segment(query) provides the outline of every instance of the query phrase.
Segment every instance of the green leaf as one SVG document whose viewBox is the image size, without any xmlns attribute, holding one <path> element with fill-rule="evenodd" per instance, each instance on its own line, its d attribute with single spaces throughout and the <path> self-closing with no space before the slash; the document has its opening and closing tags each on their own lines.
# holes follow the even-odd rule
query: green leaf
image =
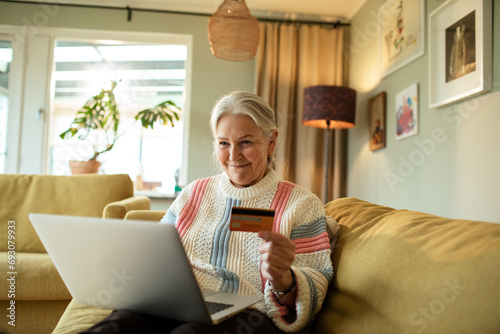
<svg viewBox="0 0 500 334">
<path fill-rule="evenodd" d="M 122 134 L 118 134 L 118 130 L 120 121 L 120 114 L 114 92 L 114 90 L 119 81 L 112 81 L 110 90 L 101 89 L 100 93 L 95 95 L 88 99 L 82 107 L 78 110 L 69 128 L 58 136 L 63 139 L 68 139 L 76 136 L 82 140 L 90 140 L 89 135 L 95 131 L 105 131 L 110 143 L 105 149 L 94 149 L 94 159 L 100 154 L 108 151 L 113 148 L 116 141 Z M 147 108 L 138 112 L 135 116 L 135 119 L 141 122 L 142 127 L 154 129 L 155 122 L 164 125 L 170 124 L 174 127 L 175 121 L 179 121 L 179 114 L 181 110 L 173 101 L 168 100 L 160 103 L 152 108 Z M 92 145 L 96 148 L 96 143 Z"/>
</svg>

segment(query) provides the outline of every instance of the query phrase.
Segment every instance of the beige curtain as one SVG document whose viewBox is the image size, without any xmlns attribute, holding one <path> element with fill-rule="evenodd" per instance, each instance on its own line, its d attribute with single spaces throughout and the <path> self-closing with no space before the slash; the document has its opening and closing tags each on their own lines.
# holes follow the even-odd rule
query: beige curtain
<svg viewBox="0 0 500 334">
<path fill-rule="evenodd" d="M 302 126 L 303 93 L 306 87 L 314 85 L 345 85 L 346 74 L 343 57 L 343 48 L 345 32 L 343 28 L 334 29 L 317 25 L 303 25 L 272 23 L 260 23 L 260 43 L 256 59 L 256 93 L 268 101 L 277 113 L 278 126 L 280 133 L 276 151 L 277 157 L 276 170 L 284 179 L 300 185 L 312 191 L 325 202 L 337 198 L 345 196 L 346 130 L 332 130 L 331 135 L 331 148 L 329 166 L 329 195 L 324 199 L 325 175 L 325 142 L 326 130 Z"/>
</svg>

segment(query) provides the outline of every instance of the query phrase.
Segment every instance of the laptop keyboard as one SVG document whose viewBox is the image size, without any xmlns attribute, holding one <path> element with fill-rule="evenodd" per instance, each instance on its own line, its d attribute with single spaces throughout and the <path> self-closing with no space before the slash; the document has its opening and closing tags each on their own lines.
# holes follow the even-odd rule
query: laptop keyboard
<svg viewBox="0 0 500 334">
<path fill-rule="evenodd" d="M 215 302 L 210 302 L 206 301 L 206 304 L 210 314 L 214 314 L 221 311 L 233 306 L 233 305 Z"/>
</svg>

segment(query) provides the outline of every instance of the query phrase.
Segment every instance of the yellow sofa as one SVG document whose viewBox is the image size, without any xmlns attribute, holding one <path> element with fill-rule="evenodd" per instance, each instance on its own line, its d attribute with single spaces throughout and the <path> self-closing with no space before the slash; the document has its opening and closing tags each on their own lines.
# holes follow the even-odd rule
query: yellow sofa
<svg viewBox="0 0 500 334">
<path fill-rule="evenodd" d="M 27 216 L 30 212 L 42 213 L 117 218 L 123 218 L 128 211 L 136 209 L 150 209 L 150 202 L 148 197 L 133 195 L 133 184 L 128 175 L 89 175 L 67 176 L 8 174 L 0 174 L 0 262 L 4 277 L 0 284 L 0 307 L 3 311 L 0 332 L 13 333 L 51 333 L 70 301 L 71 297 L 34 230 Z"/>
<path fill-rule="evenodd" d="M 323 306 L 311 328 L 311 333 L 379 333 L 383 334 L 426 333 L 500 333 L 500 224 L 450 219 L 419 212 L 388 208 L 353 198 L 343 198 L 331 202 L 325 206 L 326 213 L 339 222 L 342 231 L 332 254 L 336 274 L 330 287 Z M 109 314 L 110 310 L 84 306 L 72 300 L 53 333 L 76 333 L 87 328 Z M 162 217 L 163 212 L 132 212 L 125 218 L 157 220 Z"/>
</svg>

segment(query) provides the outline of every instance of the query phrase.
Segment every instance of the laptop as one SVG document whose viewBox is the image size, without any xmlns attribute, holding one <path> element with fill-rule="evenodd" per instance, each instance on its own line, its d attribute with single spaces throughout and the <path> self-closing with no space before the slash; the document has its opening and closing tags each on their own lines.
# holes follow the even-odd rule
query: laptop
<svg viewBox="0 0 500 334">
<path fill-rule="evenodd" d="M 161 224 L 144 221 L 94 218 L 31 213 L 29 217 L 41 241 L 72 296 L 78 303 L 112 309 L 129 309 L 156 316 L 187 322 L 196 322 L 204 324 L 217 324 L 263 299 L 264 297 L 201 291 L 192 270 L 176 228 L 169 224 Z M 209 312 L 209 307 L 216 310 Z"/>
</svg>

